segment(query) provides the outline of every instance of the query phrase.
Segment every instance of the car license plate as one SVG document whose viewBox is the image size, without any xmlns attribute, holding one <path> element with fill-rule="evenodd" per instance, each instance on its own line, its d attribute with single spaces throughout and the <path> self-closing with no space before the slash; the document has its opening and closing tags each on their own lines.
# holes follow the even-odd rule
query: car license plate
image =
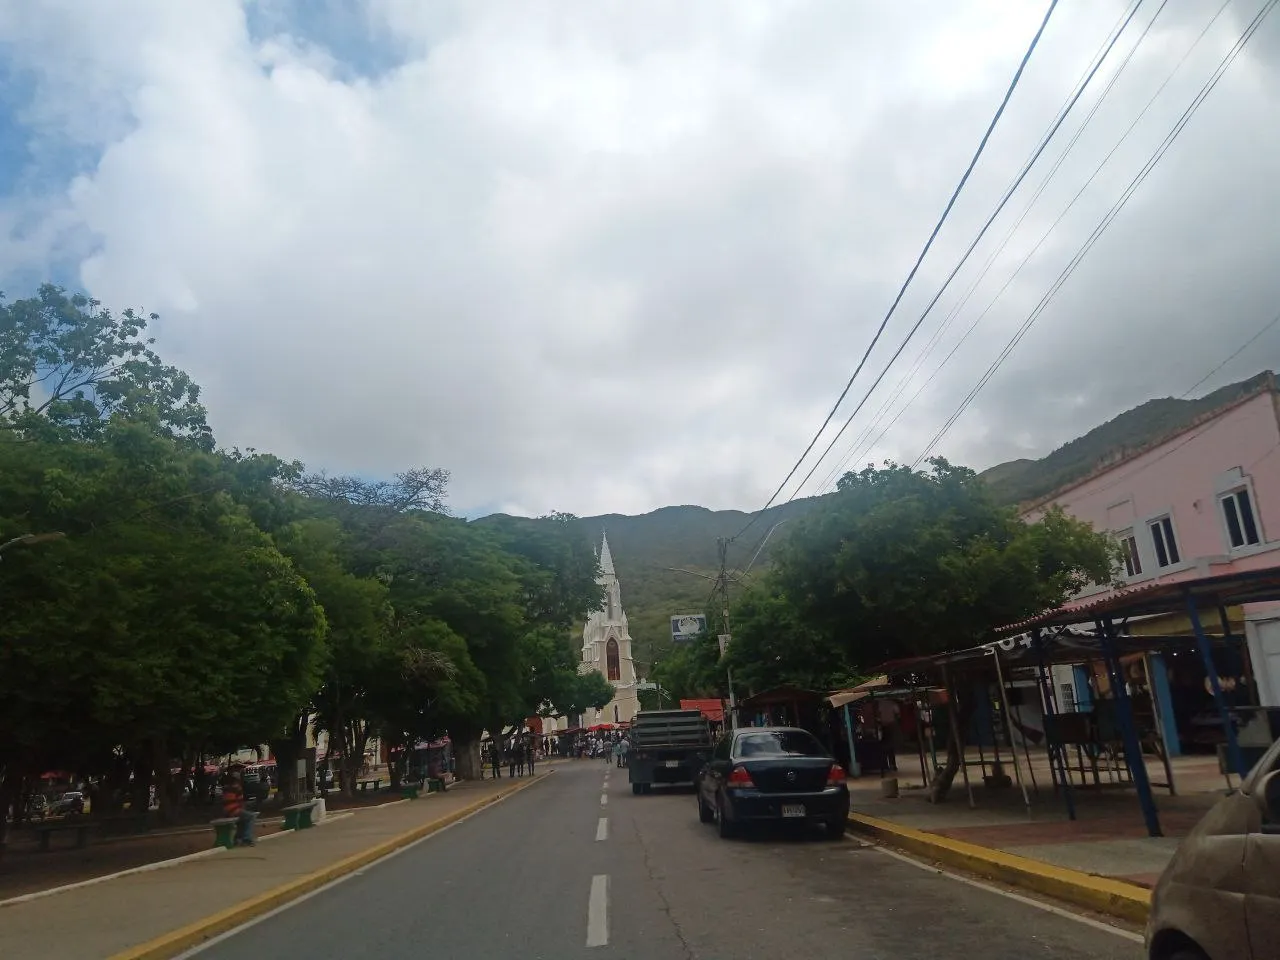
<svg viewBox="0 0 1280 960">
<path fill-rule="evenodd" d="M 781 808 L 781 814 L 783 818 L 801 818 L 805 816 L 805 808 L 803 804 L 783 804 Z"/>
<path fill-rule="evenodd" d="M 675 768 L 680 765 L 680 761 L 676 760 L 667 760 L 664 765 L 668 768 Z"/>
</svg>

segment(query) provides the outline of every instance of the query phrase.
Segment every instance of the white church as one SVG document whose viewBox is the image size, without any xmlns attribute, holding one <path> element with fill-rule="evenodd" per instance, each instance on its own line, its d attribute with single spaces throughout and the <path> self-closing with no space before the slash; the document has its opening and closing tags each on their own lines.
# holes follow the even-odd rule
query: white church
<svg viewBox="0 0 1280 960">
<path fill-rule="evenodd" d="M 582 718 L 584 726 L 631 721 L 640 708 L 636 686 L 637 679 L 627 618 L 622 606 L 619 584 L 606 535 L 603 535 L 599 556 L 600 573 L 596 581 L 605 588 L 605 598 L 600 608 L 590 613 L 584 628 L 580 672 L 596 671 L 605 676 L 615 688 L 615 698 L 602 710 L 594 710 Z"/>
</svg>

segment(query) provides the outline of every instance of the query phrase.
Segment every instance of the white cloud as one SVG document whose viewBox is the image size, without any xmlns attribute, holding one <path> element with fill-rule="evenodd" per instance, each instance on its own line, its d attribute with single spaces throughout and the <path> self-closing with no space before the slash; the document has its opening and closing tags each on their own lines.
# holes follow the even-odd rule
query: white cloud
<svg viewBox="0 0 1280 960">
<path fill-rule="evenodd" d="M 1000 3 L 550 3 L 437 4 L 372 0 L 361 19 L 395 57 L 381 71 L 350 70 L 342 49 L 326 48 L 281 4 L 257 2 L 265 35 L 233 0 L 142 0 L 110 5 L 0 0 L 0 42 L 38 84 L 26 118 L 33 137 L 67 136 L 98 151 L 97 164 L 41 203 L 37 226 L 18 242 L 7 227 L 19 201 L 0 202 L 0 253 L 19 266 L 77 249 L 80 282 L 101 301 L 159 311 L 160 348 L 204 385 L 219 437 L 336 470 L 382 475 L 418 462 L 452 469 L 455 509 L 497 504 L 521 510 L 637 511 L 676 501 L 751 508 L 773 490 L 839 391 L 975 144 L 1043 10 Z M 1243 195 L 1273 181 L 1275 108 L 1245 68 L 1225 81 L 1205 120 L 1092 271 L 1074 281 L 1071 315 L 1055 311 L 949 439 L 948 456 L 981 465 L 1030 445 L 1038 453 L 1152 392 L 1180 392 L 1181 380 L 1231 336 L 1202 337 L 1203 314 L 1153 313 L 1147 303 L 1179 300 L 1181 285 L 1225 292 L 1233 255 L 1256 247 L 1231 233 L 1241 222 L 1276 244 Z M 941 247 L 875 356 L 885 358 L 1043 129 L 1121 9 L 1062 5 Z M 1011 291 L 875 454 L 912 458 L 1027 312 L 1092 224 L 1083 215 Z M 1081 181 L 1200 29 L 1170 18 L 1144 47 L 1062 179 Z M 1167 367 L 1119 378 L 1156 332 L 1198 344 L 1193 351 L 1167 350 Z M 1066 201 L 1066 187 L 1049 192 L 1016 241 L 1027 247 Z M 1204 253 L 1224 259 L 1209 274 L 1185 270 L 1167 298 L 1151 286 Z M 1266 289 L 1234 299 L 1229 330 L 1251 329 Z M 1224 244 L 1209 252 L 1184 239 L 1208 216 Z M 1266 149 L 1223 161 L 1222 137 Z M 1103 210 L 1120 188 L 1117 174 L 1087 209 Z M 1162 125 L 1190 94 L 1172 86 Z M 1013 267 L 1009 263 L 979 290 L 990 296 Z M 1204 57 L 1186 67 L 1196 84 L 1210 68 Z M 1027 384 L 1040 384 L 1046 403 L 1025 403 Z M 955 327 L 960 331 L 985 301 L 979 295 Z M 1152 221 L 1177 234 L 1143 236 Z M 1161 134 L 1155 124 L 1140 142 L 1148 150 Z"/>
</svg>

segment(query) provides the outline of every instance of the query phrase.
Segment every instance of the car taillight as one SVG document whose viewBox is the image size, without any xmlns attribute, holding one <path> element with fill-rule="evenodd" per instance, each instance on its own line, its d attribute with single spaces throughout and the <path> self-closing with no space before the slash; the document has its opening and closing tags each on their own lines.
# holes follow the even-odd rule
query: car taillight
<svg viewBox="0 0 1280 960">
<path fill-rule="evenodd" d="M 754 783 L 750 775 L 746 769 L 740 765 L 733 768 L 726 782 L 726 786 L 733 787 L 742 787 L 747 788 L 754 787 Z"/>
<path fill-rule="evenodd" d="M 846 774 L 842 767 L 838 764 L 832 764 L 828 772 L 827 781 L 827 786 L 837 786 L 846 782 Z"/>
</svg>

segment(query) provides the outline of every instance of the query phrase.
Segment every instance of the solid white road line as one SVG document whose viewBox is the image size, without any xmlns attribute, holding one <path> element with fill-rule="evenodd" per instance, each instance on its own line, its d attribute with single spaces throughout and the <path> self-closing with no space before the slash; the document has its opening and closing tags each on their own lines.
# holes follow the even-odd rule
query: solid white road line
<svg viewBox="0 0 1280 960">
<path fill-rule="evenodd" d="M 608 875 L 595 875 L 592 879 L 588 908 L 588 917 L 586 947 L 606 946 L 608 942 Z"/>
<path fill-rule="evenodd" d="M 940 874 L 958 882 L 1026 904 L 1056 915 L 1073 920 L 1094 928 L 1111 933 L 1136 943 L 1143 943 L 1144 939 L 1141 935 L 1129 930 L 1111 925 L 1087 916 L 1081 915 L 1060 907 L 1018 894 L 978 880 L 938 868 L 884 847 L 875 845 L 875 849 L 881 853 L 931 873 Z"/>
<path fill-rule="evenodd" d="M 607 805 L 608 797 L 607 793 L 602 793 L 600 800 L 600 804 L 602 807 Z"/>
<path fill-rule="evenodd" d="M 599 818 L 595 841 L 602 841 L 607 839 L 608 835 L 608 818 Z"/>
</svg>

